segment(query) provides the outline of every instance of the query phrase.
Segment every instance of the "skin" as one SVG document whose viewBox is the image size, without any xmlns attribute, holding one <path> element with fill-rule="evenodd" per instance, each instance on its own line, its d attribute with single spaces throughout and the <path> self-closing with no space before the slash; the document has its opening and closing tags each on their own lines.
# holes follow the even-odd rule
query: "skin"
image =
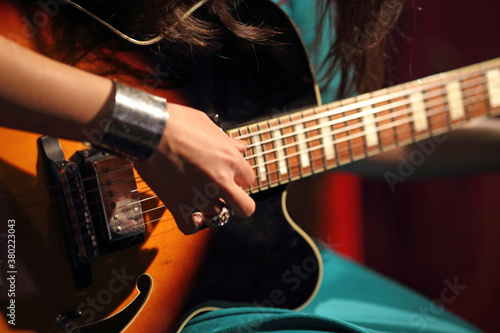
<svg viewBox="0 0 500 333">
<path fill-rule="evenodd" d="M 255 178 L 253 170 L 240 154 L 245 148 L 245 143 L 230 138 L 222 131 L 201 111 L 168 102 L 169 120 L 157 150 L 148 161 L 136 166 L 139 173 L 171 211 L 180 230 L 187 235 L 199 231 L 203 218 L 217 215 L 225 202 L 241 217 L 250 216 L 255 209 L 255 202 L 240 188 L 249 186 Z M 82 131 L 97 129 L 101 119 L 109 117 L 113 86 L 110 80 L 65 65 L 26 49 L 0 35 L 0 125 L 73 140 L 87 140 Z M 500 170 L 500 120 L 492 119 L 471 124 L 450 134 L 444 142 L 437 144 L 435 151 L 408 177 L 417 178 L 433 176 L 437 177 L 476 172 Z M 402 159 L 408 160 L 418 146 L 410 145 L 367 159 L 347 165 L 341 169 L 372 177 L 384 177 L 388 171 L 397 175 Z M 197 193 L 204 193 L 208 185 L 217 195 L 205 196 L 201 202 Z M 197 213 L 186 213 L 186 207 L 197 209 Z"/>
<path fill-rule="evenodd" d="M 180 230 L 187 235 L 198 231 L 204 217 L 209 217 L 218 214 L 224 201 L 240 216 L 250 216 L 255 209 L 255 203 L 240 187 L 247 187 L 253 182 L 255 175 L 251 167 L 244 159 L 241 153 L 246 147 L 244 143 L 230 138 L 222 131 L 202 112 L 191 108 L 168 102 L 169 120 L 157 149 L 151 158 L 137 166 L 137 170 L 171 211 Z M 72 140 L 86 141 L 83 131 L 97 129 L 102 119 L 109 116 L 113 86 L 110 80 L 65 65 L 24 48 L 1 36 L 0 38 L 0 125 Z M 204 191 L 208 183 L 220 196 L 209 196 L 200 205 L 195 199 L 195 194 Z M 186 215 L 182 207 L 192 207 L 198 209 L 199 213 Z M 211 149 L 206 149 L 209 141 Z"/>
</svg>

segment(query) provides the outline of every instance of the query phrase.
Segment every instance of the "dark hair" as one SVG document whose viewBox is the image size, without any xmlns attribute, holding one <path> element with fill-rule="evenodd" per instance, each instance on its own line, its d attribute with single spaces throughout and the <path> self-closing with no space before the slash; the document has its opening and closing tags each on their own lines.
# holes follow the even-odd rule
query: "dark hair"
<svg viewBox="0 0 500 333">
<path fill-rule="evenodd" d="M 243 20 L 239 14 L 245 11 L 245 1 L 241 0 L 107 0 L 82 1 L 90 11 L 103 13 L 105 19 L 110 20 L 128 34 L 147 38 L 159 34 L 163 35 L 164 39 L 163 45 L 172 51 L 187 54 L 200 51 L 215 51 L 223 46 L 229 35 L 234 35 L 252 42 L 261 44 L 270 43 L 273 37 L 280 32 L 257 19 L 247 22 L 248 14 Z M 337 71 L 341 71 L 341 83 L 337 97 L 343 97 L 354 92 L 365 92 L 379 88 L 384 80 L 384 65 L 388 34 L 394 26 L 403 6 L 404 0 L 318 0 L 317 7 L 321 18 L 320 27 L 329 16 L 336 32 L 336 39 L 331 42 L 328 57 L 323 64 L 327 69 L 327 76 L 320 78 L 320 85 L 325 86 Z M 58 23 L 67 36 L 73 33 L 70 26 L 61 19 Z M 69 48 L 63 44 L 52 43 L 51 46 L 60 49 Z M 92 38 L 81 37 L 79 43 L 85 43 Z M 318 28 L 318 41 L 323 32 Z M 78 35 L 85 36 L 80 30 Z M 44 46 L 42 50 L 51 49 Z M 203 3 L 199 8 L 195 5 Z"/>
<path fill-rule="evenodd" d="M 330 47 L 328 56 L 323 65 L 327 67 L 328 75 L 320 79 L 321 83 L 326 84 L 332 79 L 335 72 L 341 70 L 341 82 L 337 97 L 342 97 L 351 94 L 355 91 L 361 93 L 375 90 L 381 87 L 385 78 L 384 71 L 389 34 L 395 25 L 403 7 L 405 0 L 338 0 L 334 1 L 322 0 L 318 7 L 322 24 L 329 16 L 336 29 L 336 38 Z M 318 41 L 321 37 L 322 31 L 318 31 Z"/>
<path fill-rule="evenodd" d="M 320 85 L 325 86 L 333 77 L 336 71 L 341 70 L 341 82 L 337 97 L 343 97 L 354 92 L 366 92 L 380 88 L 384 80 L 384 65 L 389 33 L 395 25 L 406 0 L 319 0 L 317 8 L 321 19 L 317 27 L 322 26 L 328 16 L 333 24 L 332 29 L 336 29 L 336 39 L 331 44 L 328 57 L 322 65 L 328 68 L 326 77 L 320 78 Z M 145 10 L 146 22 L 156 22 L 158 28 L 173 47 L 182 52 L 187 48 L 191 50 L 201 48 L 213 50 L 220 46 L 221 36 L 228 31 L 240 37 L 256 43 L 266 43 L 276 31 L 265 25 L 258 26 L 241 22 L 238 17 L 238 6 L 244 6 L 244 1 L 209 0 L 204 10 L 197 11 L 187 17 L 183 17 L 199 0 L 174 0 L 170 1 L 142 0 L 150 10 Z M 318 29 L 316 41 L 321 39 L 323 31 Z M 314 46 L 319 47 L 317 41 Z M 158 7 L 159 2 L 164 3 Z"/>
</svg>

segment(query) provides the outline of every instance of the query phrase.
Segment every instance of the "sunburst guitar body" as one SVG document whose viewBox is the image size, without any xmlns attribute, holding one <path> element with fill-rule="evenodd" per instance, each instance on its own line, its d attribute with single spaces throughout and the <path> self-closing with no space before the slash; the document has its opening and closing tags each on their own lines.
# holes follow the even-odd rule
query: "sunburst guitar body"
<svg viewBox="0 0 500 333">
<path fill-rule="evenodd" d="M 1 273 L 0 304 L 0 332 L 172 332 L 181 329 L 184 321 L 194 313 L 226 306 L 254 305 L 296 309 L 306 304 L 317 290 L 321 276 L 322 263 L 316 246 L 290 219 L 287 212 L 279 209 L 286 199 L 285 185 L 249 189 L 258 203 L 256 212 L 252 218 L 243 220 L 235 217 L 223 228 L 204 230 L 187 237 L 180 232 L 168 210 L 135 171 L 132 164 L 119 158 L 97 151 L 82 143 L 43 137 L 37 133 L 31 133 L 0 127 L 0 265 Z M 200 90 L 195 85 L 169 84 L 164 76 L 156 75 L 156 64 L 141 62 L 143 58 L 136 51 L 113 50 L 113 59 L 128 66 L 127 70 L 113 72 L 107 76 L 179 103 L 185 103 L 179 96 L 187 96 L 191 104 L 208 112 L 217 109 L 227 110 L 245 100 L 231 93 L 222 107 L 209 101 L 217 96 L 210 92 L 216 85 Z M 64 13 L 75 11 L 60 4 L 60 13 L 51 18 L 47 9 L 36 4 L 23 5 L 16 1 L 0 1 L 1 34 L 13 40 L 13 47 L 28 47 L 40 53 L 38 38 L 50 39 Z M 94 54 L 91 49 L 75 66 L 100 74 L 110 63 L 90 60 Z M 316 96 L 311 79 L 300 86 L 300 95 Z M 301 51 L 305 71 L 310 74 L 306 54 Z M 30 18 L 37 15 L 50 19 L 44 24 Z M 200 193 L 195 201 L 214 194 L 208 188 L 206 193 Z M 286 110 L 286 103 L 274 104 L 275 110 Z M 227 129 L 235 120 L 222 116 Z M 248 64 L 233 65 L 243 70 Z M 283 14 L 278 12 L 280 20 L 287 21 Z M 213 70 L 210 65 L 203 65 L 206 71 Z M 200 97 L 191 93 L 198 90 Z M 269 8 L 260 10 L 265 14 Z M 224 85 L 232 86 L 229 80 Z"/>
<path fill-rule="evenodd" d="M 265 20 L 283 31 L 272 45 L 254 45 L 231 37 L 219 53 L 195 55 L 183 59 L 163 57 L 169 53 L 159 47 L 147 58 L 135 47 L 118 47 L 115 39 L 109 37 L 112 49 L 94 43 L 94 48 L 82 51 L 79 43 L 64 43 L 62 59 L 82 69 L 117 79 L 127 84 L 167 98 L 171 102 L 186 103 L 222 120 L 221 127 L 232 137 L 246 140 L 248 148 L 243 154 L 256 172 L 256 181 L 245 190 L 256 200 L 256 213 L 249 219 L 234 218 L 223 228 L 203 230 L 194 235 L 184 236 L 178 231 L 168 210 L 140 178 L 131 163 L 81 144 L 0 127 L 0 254 L 1 281 L 0 296 L 0 332 L 170 332 L 180 330 L 187 319 L 199 312 L 230 306 L 262 306 L 298 309 L 308 304 L 318 290 L 322 274 L 322 262 L 317 246 L 290 218 L 287 207 L 287 186 L 294 181 L 407 144 L 430 138 L 423 146 L 429 150 L 446 139 L 446 133 L 473 119 L 500 115 L 500 58 L 325 105 L 319 105 L 314 78 L 303 44 L 288 18 L 270 1 L 251 1 L 250 19 Z M 15 42 L 43 53 L 40 45 L 54 46 L 50 36 L 63 36 L 73 31 L 66 24 L 68 15 L 84 15 L 61 5 L 59 14 L 46 21 L 29 20 L 41 16 L 39 4 L 22 5 L 14 1 L 0 1 L 0 32 Z M 218 193 L 208 186 L 203 193 L 194 193 L 194 200 L 203 200 Z M 389 173 L 386 177 L 389 183 L 398 181 L 398 175 Z"/>
</svg>

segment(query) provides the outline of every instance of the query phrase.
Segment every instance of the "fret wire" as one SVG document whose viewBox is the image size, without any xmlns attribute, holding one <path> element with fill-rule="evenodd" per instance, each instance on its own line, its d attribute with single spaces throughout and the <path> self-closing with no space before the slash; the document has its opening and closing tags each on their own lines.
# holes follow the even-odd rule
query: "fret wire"
<svg viewBox="0 0 500 333">
<path fill-rule="evenodd" d="M 277 162 L 273 163 L 277 171 L 277 175 L 278 179 L 277 179 L 279 182 L 279 155 L 278 157 L 279 152 L 277 146 L 277 140 L 274 135 L 274 132 L 270 130 L 269 133 L 268 133 L 270 138 L 271 138 L 272 143 L 271 141 L 272 150 L 274 151 L 268 152 L 273 155 L 276 161 Z M 268 119 L 267 124 L 269 128 L 269 130 L 272 126 L 269 119 Z M 269 177 L 270 183 L 272 183 L 272 177 Z"/>
<path fill-rule="evenodd" d="M 319 135 L 320 133 L 321 138 L 319 139 L 322 145 L 326 148 L 327 146 L 324 141 L 325 140 L 325 136 L 322 130 L 324 128 L 319 128 L 318 131 Z M 326 157 L 326 152 L 322 154 L 321 153 L 323 168 L 324 169 L 326 170 L 327 166 Z M 320 125 L 321 121 L 322 117 L 317 117 L 317 111 L 315 108 L 313 111 L 315 116 L 317 119 L 317 124 Z"/>
<path fill-rule="evenodd" d="M 356 103 L 346 104 L 342 107 L 339 108 L 329 109 L 328 106 L 338 104 L 342 101 L 331 102 L 325 105 L 315 107 L 315 109 L 321 109 L 327 107 L 328 112 L 318 113 L 322 116 L 333 115 L 348 111 L 356 110 L 368 105 L 370 103 L 375 104 L 387 101 L 388 99 L 392 99 L 409 96 L 417 92 L 421 91 L 420 86 L 416 86 L 411 88 L 406 88 L 396 93 L 390 93 L 385 96 L 381 96 L 371 100 L 372 101 L 364 101 Z M 458 73 L 458 69 L 445 74 L 448 74 L 446 81 L 451 81 L 456 80 L 456 76 L 451 76 Z M 427 87 L 430 89 L 439 87 L 441 84 L 441 82 L 437 80 L 427 84 Z M 394 89 L 399 87 L 406 86 L 416 83 L 421 80 L 417 80 L 394 86 L 389 89 Z M 478 68 L 476 72 L 468 73 L 469 77 L 467 78 L 475 78 L 480 77 L 480 74 L 476 74 L 481 70 Z M 297 113 L 303 112 L 308 110 L 298 111 Z M 431 76 L 426 79 L 430 79 L 435 76 Z"/>
<path fill-rule="evenodd" d="M 377 127 L 377 122 L 375 118 L 375 115 L 373 115 L 373 119 L 370 119 L 370 121 L 373 121 L 373 124 L 369 124 L 365 123 L 366 121 L 366 117 L 368 116 L 364 116 L 361 120 L 360 118 L 360 125 L 362 125 L 362 133 L 366 133 L 366 135 L 362 137 L 362 142 L 364 154 L 365 157 L 369 156 L 370 152 L 370 146 L 368 145 L 370 140 L 367 135 L 372 135 L 371 131 L 372 129 L 371 127 L 370 129 L 370 133 L 368 133 L 368 125 Z M 380 138 L 380 131 L 375 130 L 375 134 L 377 138 L 377 142 L 379 146 L 381 141 Z M 370 100 L 374 99 L 373 98 L 373 93 L 369 93 L 368 95 Z M 368 108 L 372 109 L 377 106 L 375 105 L 377 104 L 371 104 Z"/>
<path fill-rule="evenodd" d="M 310 168 L 310 173 L 312 174 L 314 173 L 314 169 L 312 153 L 311 146 L 312 148 L 312 142 L 314 139 L 309 141 L 309 137 L 312 130 L 308 128 L 307 127 L 307 121 L 304 121 L 304 126 L 306 142 L 305 148 L 306 147 L 307 154 L 306 154 L 308 162 L 308 166 L 305 168 Z M 303 112 L 302 114 L 303 118 L 305 115 Z"/>
<path fill-rule="evenodd" d="M 445 121 L 447 126 L 447 130 L 449 131 L 452 130 L 452 120 L 450 114 L 450 112 L 446 112 L 445 115 Z M 464 95 L 461 88 L 462 86 L 462 82 L 461 84 L 460 79 L 456 80 L 458 81 L 462 98 L 462 105 L 463 103 L 463 95 Z M 444 103 L 446 105 L 448 105 L 448 109 L 450 110 L 450 102 L 448 97 L 446 94 L 446 99 Z M 441 89 L 445 89 L 444 87 Z"/>
<path fill-rule="evenodd" d="M 449 108 L 447 105 L 447 103 L 435 103 L 430 109 L 436 105 L 437 104 L 440 108 L 440 110 L 433 110 L 432 113 L 437 114 L 441 113 L 443 109 L 445 110 L 445 112 L 449 113 Z M 465 97 L 462 99 L 465 99 L 466 103 L 467 107 L 468 106 L 473 103 L 469 103 L 468 101 L 468 98 L 472 95 L 466 91 Z M 413 118 L 415 117 L 409 117 L 410 121 L 413 121 Z M 445 120 L 444 124 L 446 124 L 442 127 L 446 127 L 447 123 Z M 391 116 L 393 120 L 394 118 L 391 112 Z M 399 141 L 396 139 L 395 143 L 397 143 Z M 480 77 L 475 77 L 480 79 L 482 78 Z M 380 130 L 380 125 L 379 128 L 376 130 Z M 483 98 L 483 102 L 485 100 L 487 100 Z M 477 103 L 477 101 L 472 102 L 475 103 Z M 478 86 L 476 85 L 470 85 L 473 86 Z"/>
<path fill-rule="evenodd" d="M 410 115 L 410 117 L 404 119 L 410 119 L 410 121 L 401 123 L 397 121 L 393 121 L 393 123 L 386 124 L 385 129 L 396 127 L 394 124 L 404 124 L 409 123 L 413 121 L 413 117 L 410 112 L 408 112 L 409 108 L 399 111 L 395 113 L 388 115 L 380 116 L 374 119 L 379 122 L 386 119 L 391 118 L 395 118 L 394 116 L 406 115 Z M 349 128 L 343 128 L 331 131 L 330 134 L 335 135 L 341 133 L 345 131 L 351 127 L 359 127 L 363 125 L 355 124 L 357 125 L 350 125 Z M 429 104 L 430 108 L 429 109 L 433 108 L 435 106 L 440 106 L 440 102 L 435 104 Z M 293 144 L 285 145 L 284 148 L 290 148 L 296 145 L 295 141 Z M 376 130 L 379 131 L 381 127 L 376 127 Z M 315 136 L 314 139 L 318 139 L 318 136 Z M 254 157 L 252 154 L 248 157 Z M 449 112 L 448 108 L 445 112 Z M 364 136 L 364 134 L 366 133 L 362 132 Z M 397 139 L 396 137 L 396 141 L 398 141 Z"/>
<path fill-rule="evenodd" d="M 359 128 L 361 129 L 361 133 L 365 133 L 368 134 L 367 126 L 368 125 L 364 123 L 367 116 L 366 114 L 364 117 L 360 118 L 359 124 L 360 124 Z M 368 140 L 366 139 L 366 135 L 362 137 L 363 141 L 363 151 L 365 156 L 368 156 Z M 373 109 L 373 104 L 370 105 L 365 108 Z M 351 162 L 352 160 L 353 162 L 354 158 L 352 151 L 351 152 Z M 371 100 L 373 96 L 369 93 L 370 98 L 367 100 Z"/>
<path fill-rule="evenodd" d="M 394 140 L 394 144 L 397 148 L 399 146 L 399 142 L 397 134 L 397 129 L 396 127 L 392 127 L 393 131 Z M 395 120 L 394 111 L 395 113 L 394 107 L 392 106 L 392 102 L 390 102 L 389 105 L 391 106 L 389 109 L 389 115 L 391 119 L 392 124 Z M 388 101 L 392 101 L 394 99 L 390 98 L 392 99 L 388 99 Z"/>
<path fill-rule="evenodd" d="M 487 84 L 486 71 L 488 71 L 484 69 L 482 65 L 480 65 L 481 70 L 481 74 L 484 79 L 480 84 L 482 85 L 484 89 L 483 88 L 482 94 L 486 95 L 485 97 L 486 103 L 487 115 L 491 117 L 492 116 L 493 116 L 491 112 L 491 107 L 490 109 L 491 104 L 489 96 L 489 90 Z"/>
<path fill-rule="evenodd" d="M 336 166 L 331 166 L 333 167 L 330 167 L 326 170 L 334 168 Z M 254 187 L 254 189 L 255 189 L 255 188 Z"/>
<path fill-rule="evenodd" d="M 349 156 L 349 160 L 351 160 L 346 162 L 352 162 L 353 160 L 352 142 L 352 138 L 351 140 L 347 140 L 348 150 Z M 346 119 L 344 122 L 344 128 L 347 128 L 347 129 L 346 132 L 346 136 L 348 137 L 352 137 L 351 134 L 351 128 L 349 128 L 347 127 L 351 127 L 352 125 L 349 125 L 349 121 Z M 355 114 L 361 113 L 359 108 L 351 111 L 359 111 Z M 347 116 L 346 117 L 343 118 L 348 118 L 347 115 L 347 111 L 343 114 Z M 358 97 L 357 95 L 354 100 L 357 101 Z M 356 117 L 356 119 L 361 119 L 361 117 Z M 360 125 L 361 127 L 361 123 L 359 123 Z M 355 127 L 357 124 L 354 125 Z"/>
<path fill-rule="evenodd" d="M 247 160 L 248 163 L 251 164 L 249 161 L 248 154 L 247 152 L 250 150 L 253 150 L 253 148 L 249 149 L 248 148 L 243 151 L 243 156 L 245 160 Z M 241 136 L 243 132 L 244 127 L 241 127 L 235 131 L 237 131 L 237 137 Z M 248 143 L 249 145 L 251 144 L 251 140 L 250 138 Z M 250 190 L 251 186 L 248 186 L 248 190 Z M 246 128 L 247 131 L 250 131 L 248 130 L 250 129 Z M 251 167 L 253 168 L 252 164 Z"/>
<path fill-rule="evenodd" d="M 276 130 L 272 131 L 270 131 L 271 137 L 274 138 L 273 142 L 273 146 L 276 150 L 275 154 L 274 155 L 277 160 L 279 160 L 275 163 L 275 167 L 277 171 L 277 182 L 281 184 L 281 169 L 283 161 L 282 159 L 283 155 L 284 155 L 282 151 L 280 151 L 282 145 L 280 141 L 278 141 L 281 137 L 281 132 L 279 131 L 277 139 L 275 136 L 276 132 Z M 269 126 L 272 127 L 270 122 Z"/>
<path fill-rule="evenodd" d="M 255 144 L 251 145 L 251 146 L 254 153 L 253 158 L 254 156 L 254 166 L 256 170 L 257 177 L 258 183 L 258 188 L 260 189 L 264 188 L 263 187 L 261 179 L 261 175 L 259 175 L 259 173 L 261 170 L 259 169 L 260 167 L 257 156 L 257 147 Z M 251 136 L 250 138 L 251 142 L 254 142 L 255 140 L 255 136 Z M 251 133 L 252 133 L 251 128 L 252 127 L 248 126 L 248 132 Z"/>
<path fill-rule="evenodd" d="M 397 116 L 409 114 L 411 113 L 406 111 L 410 110 L 412 110 L 408 108 L 403 111 L 398 112 L 398 114 L 394 114 L 394 111 L 393 114 L 390 116 L 394 116 L 395 115 Z M 386 117 L 382 117 L 380 116 L 376 118 L 376 120 L 381 121 L 386 119 Z M 331 125 L 331 122 L 323 124 L 323 126 L 327 125 Z M 405 103 L 401 105 L 408 105 L 408 103 Z M 436 104 L 434 104 L 430 106 L 433 107 L 436 105 Z M 442 95 L 434 95 L 437 96 L 444 96 Z M 340 130 L 337 130 L 334 132 L 338 132 Z M 438 106 L 439 104 L 439 103 L 437 104 Z M 339 119 L 342 120 L 342 118 Z M 337 122 L 335 123 L 340 123 L 338 122 Z"/>
<path fill-rule="evenodd" d="M 371 112 L 361 112 L 357 114 L 349 116 L 353 119 L 359 118 L 364 116 L 367 114 L 375 114 L 379 112 L 388 110 L 395 107 L 407 106 L 411 104 L 406 97 L 405 99 L 397 102 L 393 102 L 391 105 L 387 104 L 382 107 L 377 107 L 369 110 Z M 341 122 L 343 122 L 344 118 L 338 118 L 338 119 L 316 126 L 310 129 L 317 129 L 317 127 L 335 125 Z M 431 98 L 435 97 L 446 96 L 442 94 L 435 95 L 425 96 Z M 481 84 L 475 84 L 467 88 L 479 86 Z M 295 132 L 288 135 L 291 136 L 295 135 Z M 412 112 L 410 107 L 409 111 L 408 114 Z M 245 137 L 238 137 L 239 140 Z M 464 99 L 468 97 L 467 95 Z M 403 115 L 405 114 L 400 114 Z"/>
<path fill-rule="evenodd" d="M 285 134 L 283 130 L 283 126 L 282 127 L 278 129 L 280 133 L 281 147 L 281 148 L 283 151 L 283 158 L 286 164 L 288 172 L 286 174 L 289 182 L 290 180 L 291 182 L 291 177 L 290 173 L 291 167 L 289 161 L 289 160 L 286 156 L 286 149 L 284 148 L 285 144 L 285 140 L 283 138 L 284 134 Z M 278 118 L 277 120 L 280 125 L 283 125 L 282 121 L 282 118 Z M 281 177 L 280 180 L 281 182 Z"/>
<path fill-rule="evenodd" d="M 422 85 L 422 100 L 425 110 L 429 109 L 431 109 L 427 107 L 429 101 L 429 97 L 427 96 L 426 96 L 425 92 L 428 91 L 428 90 L 425 85 Z M 430 113 L 426 111 L 426 119 L 428 126 L 427 126 L 429 134 L 432 136 L 433 132 L 432 125 L 432 121 Z M 446 112 L 445 114 L 448 113 L 450 112 Z"/>
<path fill-rule="evenodd" d="M 268 151 L 266 151 L 265 143 L 263 143 L 264 139 L 263 134 L 264 134 L 261 127 L 262 126 L 261 124 L 257 125 L 257 126 L 259 134 L 258 134 L 260 142 L 260 145 L 263 152 L 262 153 L 263 158 L 262 160 L 264 165 L 262 170 L 261 168 L 261 172 L 264 171 L 265 179 L 263 182 L 269 184 L 270 180 L 268 176 L 269 174 L 269 170 L 268 163 L 266 163 L 267 159 L 267 155 Z M 265 133 L 268 135 L 269 131 Z M 270 140 L 272 145 L 272 140 Z"/>
<path fill-rule="evenodd" d="M 377 127 L 377 131 L 393 128 L 396 126 L 399 126 L 413 121 L 412 117 L 407 118 L 399 120 L 400 121 L 395 121 L 395 125 L 391 123 L 380 126 Z M 340 139 L 335 139 L 333 143 L 337 144 L 340 142 L 344 142 L 348 140 L 352 139 L 352 137 L 358 137 L 365 134 L 363 132 L 355 134 L 348 137 L 344 137 Z M 441 103 L 442 107 L 440 110 L 435 110 L 432 115 L 435 115 L 450 111 L 449 110 L 448 107 Z M 297 153 L 291 154 L 291 156 L 295 156 L 299 154 L 298 151 Z M 335 151 L 340 150 L 339 148 Z M 464 121 L 466 121 L 465 118 Z M 430 137 L 430 132 L 429 135 Z"/>
<path fill-rule="evenodd" d="M 448 107 L 449 112 L 445 112 L 445 120 L 446 126 L 448 131 L 452 130 L 452 121 L 450 116 L 451 110 L 449 97 L 445 82 L 444 83 L 444 79 L 441 75 L 440 77 L 440 81 L 441 79 L 442 85 L 439 91 L 442 91 L 442 95 L 445 100 L 444 99 L 443 105 L 447 105 Z M 456 80 L 459 84 L 460 89 L 460 93 L 463 100 L 462 85 L 460 81 L 460 77 L 458 76 Z"/>
<path fill-rule="evenodd" d="M 464 105 L 464 106 L 466 117 L 467 120 L 471 120 L 471 116 L 468 104 Z M 466 81 L 466 78 L 464 76 L 462 71 L 460 69 L 459 73 L 461 78 L 465 85 Z M 464 89 L 467 93 L 467 89 L 470 87 L 465 87 Z M 466 99 L 468 97 L 467 95 Z"/>
<path fill-rule="evenodd" d="M 302 130 L 297 131 L 295 125 L 295 128 L 293 136 L 295 138 L 295 142 L 294 143 L 296 147 L 297 151 L 297 156 L 299 163 L 298 162 L 299 174 L 300 178 L 303 178 L 303 168 L 302 158 L 303 160 L 300 144 L 299 140 L 300 142 L 301 140 L 296 136 L 300 133 L 306 133 L 304 132 L 306 131 Z M 297 116 L 303 117 L 303 116 L 302 112 Z M 296 125 L 303 125 L 303 122 L 300 122 Z"/>
<path fill-rule="evenodd" d="M 376 133 L 378 141 L 378 148 L 381 153 L 383 150 L 382 135 L 382 131 L 378 130 Z M 377 121 L 374 116 L 375 129 L 377 127 L 380 122 L 381 121 Z M 369 153 L 368 147 L 366 148 L 367 152 L 367 156 L 369 156 L 370 152 Z M 390 110 L 389 113 L 390 115 Z"/>
<path fill-rule="evenodd" d="M 482 71 L 474 69 L 479 66 L 469 66 L 470 71 L 464 74 L 462 69 L 452 71 L 448 73 L 445 82 L 454 81 L 452 80 L 461 79 L 464 83 L 462 89 L 468 93 L 467 89 L 473 86 L 466 86 L 465 83 L 466 79 L 470 79 L 479 78 L 481 86 L 485 86 L 484 70 L 489 70 L 498 67 L 498 61 L 493 61 L 489 63 L 491 67 L 485 68 L 481 67 Z M 319 113 L 312 118 L 317 120 L 318 118 L 336 114 L 353 108 L 359 107 L 359 105 L 348 105 L 344 107 L 345 109 L 337 110 L 339 109 L 328 109 L 332 106 L 338 104 L 338 101 L 314 108 L 314 110 L 320 110 L 326 107 L 328 111 Z M 401 97 L 407 96 L 418 89 L 413 88 L 413 89 L 398 92 L 398 94 L 392 93 L 380 97 L 369 102 L 374 104 L 392 100 L 398 96 Z M 438 86 L 442 84 L 441 82 L 434 82 L 428 85 L 430 88 Z M 467 104 L 466 111 L 466 115 L 467 119 L 470 119 L 470 115 L 469 104 Z M 48 190 L 60 188 L 60 185 L 52 187 L 47 187 Z M 393 107 L 392 103 L 389 103 L 389 110 L 393 111 L 392 107 Z M 98 176 L 94 176 L 82 180 L 90 180 Z M 483 94 L 487 94 L 487 89 L 483 88 Z M 396 136 L 395 140 L 395 144 L 399 143 Z M 43 192 L 46 190 L 44 189 L 36 192 Z M 242 134 L 239 138 L 245 138 Z M 336 155 L 338 155 L 337 149 L 335 151 Z M 287 164 L 290 164 L 287 159 Z M 470 96 L 466 96 L 465 99 Z M 25 194 L 30 196 L 31 194 Z M 249 130 L 249 135 L 251 135 Z M 331 124 L 326 125 L 330 126 Z"/>
<path fill-rule="evenodd" d="M 307 127 L 307 124 L 309 121 L 304 121 L 304 129 L 306 130 L 305 135 L 307 142 L 306 146 L 308 150 L 307 156 L 308 156 L 310 172 L 313 174 L 315 173 L 315 168 L 314 163 L 313 152 L 314 150 L 313 141 L 317 140 L 320 138 L 309 140 L 308 140 L 311 134 L 312 130 Z M 317 124 L 312 127 L 317 127 L 318 123 L 316 118 L 315 120 L 310 120 L 311 122 L 315 122 Z M 318 134 L 316 137 L 320 137 Z M 319 134 L 319 130 L 318 128 L 318 132 Z"/>
</svg>

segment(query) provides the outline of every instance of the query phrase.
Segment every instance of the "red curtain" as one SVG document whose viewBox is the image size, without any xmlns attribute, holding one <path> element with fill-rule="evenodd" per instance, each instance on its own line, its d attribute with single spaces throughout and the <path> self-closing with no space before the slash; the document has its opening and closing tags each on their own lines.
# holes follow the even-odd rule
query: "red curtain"
<svg viewBox="0 0 500 333">
<path fill-rule="evenodd" d="M 403 182 L 393 193 L 384 180 L 361 179 L 355 176 L 336 174 L 328 176 L 323 211 L 325 219 L 324 234 L 333 248 L 395 279 L 435 300 L 487 332 L 497 332 L 500 325 L 500 197 L 497 193 L 500 189 L 500 172 L 447 179 Z M 393 72 L 397 75 L 394 83 L 405 82 L 500 56 L 500 2 L 493 0 L 459 1 L 452 0 L 413 0 L 402 17 L 402 29 L 411 36 L 411 43 L 398 41 L 399 53 L 392 57 Z"/>
</svg>

